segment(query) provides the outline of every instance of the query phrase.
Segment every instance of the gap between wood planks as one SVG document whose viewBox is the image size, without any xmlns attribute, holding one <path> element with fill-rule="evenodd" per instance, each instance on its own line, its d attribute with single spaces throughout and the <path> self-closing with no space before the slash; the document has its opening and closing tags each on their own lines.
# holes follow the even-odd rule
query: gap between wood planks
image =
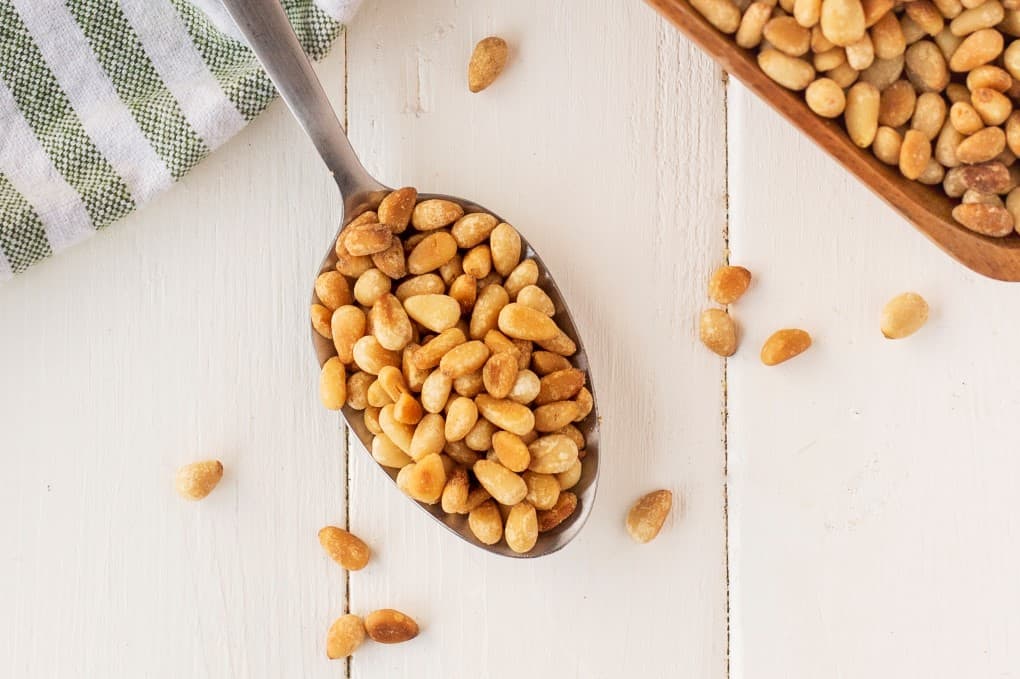
<svg viewBox="0 0 1020 679">
<path fill-rule="evenodd" d="M 728 475 L 728 358 L 723 357 L 721 391 L 721 439 L 723 458 L 723 512 L 724 534 L 724 553 L 726 624 L 725 657 L 725 675 L 728 679 L 731 675 L 730 653 L 731 633 L 730 566 Z M 722 103 L 724 127 L 723 133 L 724 167 L 723 204 L 724 211 L 723 228 L 724 263 L 728 265 L 730 261 L 729 232 L 729 150 L 728 146 L 729 134 L 728 104 L 729 84 L 730 79 L 727 71 L 721 70 L 721 76 L 723 87 L 723 99 Z"/>
<path fill-rule="evenodd" d="M 351 448 L 351 433 L 346 424 L 346 420 L 341 419 L 342 442 L 342 453 L 344 460 L 344 482 L 343 505 L 344 526 L 350 533 L 350 469 L 349 452 Z M 344 57 L 342 85 L 343 91 L 343 102 L 342 123 L 345 133 L 349 128 L 349 110 L 348 93 L 349 55 L 346 24 L 341 29 L 339 40 L 341 40 Z M 345 615 L 351 613 L 350 596 L 350 574 L 347 569 L 343 569 L 344 586 L 343 611 Z M 345 657 L 343 679 L 351 679 L 352 673 L 352 656 Z"/>
</svg>

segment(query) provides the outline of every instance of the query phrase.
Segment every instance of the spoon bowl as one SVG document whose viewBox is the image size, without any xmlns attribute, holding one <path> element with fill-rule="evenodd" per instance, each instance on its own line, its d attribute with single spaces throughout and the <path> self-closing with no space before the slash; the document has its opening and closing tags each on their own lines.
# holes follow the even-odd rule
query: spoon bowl
<svg viewBox="0 0 1020 679">
<path fill-rule="evenodd" d="M 367 210 L 376 210 L 389 189 L 367 173 L 359 161 L 288 21 L 278 0 L 221 0 L 294 115 L 312 140 L 324 162 L 333 174 L 344 200 L 343 226 Z M 573 366 L 583 371 L 593 402 L 592 410 L 584 420 L 575 424 L 584 436 L 586 453 L 579 482 L 572 489 L 578 500 L 576 511 L 556 528 L 539 534 L 535 547 L 524 554 L 515 552 L 503 541 L 488 546 L 477 540 L 469 529 L 466 515 L 446 514 L 438 504 L 427 505 L 408 498 L 449 530 L 471 544 L 492 553 L 517 558 L 534 558 L 550 554 L 562 548 L 579 533 L 591 512 L 597 487 L 599 463 L 599 424 L 597 395 L 592 383 L 586 351 L 563 295 L 542 259 L 522 234 L 522 259 L 534 259 L 539 269 L 538 286 L 549 296 L 555 307 L 554 319 L 559 327 L 577 345 L 577 352 L 569 358 Z M 362 412 L 347 406 L 341 411 L 350 429 L 355 433 L 367 452 L 371 448 L 373 436 L 365 424 Z M 485 212 L 505 221 L 495 213 L 469 200 L 438 194 L 419 194 L 418 200 L 440 198 L 461 204 L 465 213 Z M 312 340 L 320 367 L 336 353 L 333 343 L 312 330 Z M 320 273 L 336 269 L 335 237 L 320 267 Z M 398 470 L 379 465 L 373 460 L 395 483 Z M 319 301 L 313 290 L 312 303 Z"/>
</svg>

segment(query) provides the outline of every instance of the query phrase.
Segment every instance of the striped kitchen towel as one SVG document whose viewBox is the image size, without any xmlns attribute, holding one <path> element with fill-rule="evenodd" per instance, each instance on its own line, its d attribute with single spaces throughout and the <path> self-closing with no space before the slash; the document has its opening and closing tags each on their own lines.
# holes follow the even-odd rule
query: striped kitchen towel
<svg viewBox="0 0 1020 679">
<path fill-rule="evenodd" d="M 0 0 L 0 281 L 84 239 L 163 191 L 261 112 L 276 92 L 217 0 Z M 281 0 L 305 49 L 315 59 L 323 57 L 360 0 Z"/>
</svg>

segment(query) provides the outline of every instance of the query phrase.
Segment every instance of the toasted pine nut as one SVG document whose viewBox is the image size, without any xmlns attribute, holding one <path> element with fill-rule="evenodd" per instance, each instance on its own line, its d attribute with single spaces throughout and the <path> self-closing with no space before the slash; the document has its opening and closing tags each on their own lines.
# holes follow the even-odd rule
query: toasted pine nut
<svg viewBox="0 0 1020 679">
<path fill-rule="evenodd" d="M 734 3 L 729 0 L 691 0 L 691 5 L 711 23 L 715 28 L 724 33 L 731 34 L 737 30 L 741 19 L 740 11 Z"/>
<path fill-rule="evenodd" d="M 789 89 L 797 91 L 805 89 L 814 79 L 815 72 L 813 66 L 808 62 L 798 58 L 790 56 L 776 49 L 769 48 L 760 52 L 757 58 L 759 66 L 772 80 Z M 826 0 L 830 2 L 839 2 L 844 0 Z"/>
<path fill-rule="evenodd" d="M 878 128 L 875 138 L 872 145 L 872 150 L 875 156 L 882 162 L 888 165 L 898 165 L 899 161 L 902 138 L 896 130 L 891 127 L 883 126 Z"/>
<path fill-rule="evenodd" d="M 865 148 L 871 145 L 877 131 L 880 99 L 879 91 L 872 84 L 860 82 L 852 86 L 847 94 L 847 101 L 845 115 L 846 124 L 849 135 L 855 144 Z"/>
<path fill-rule="evenodd" d="M 977 30 L 967 36 L 954 53 L 949 62 L 950 69 L 955 72 L 965 72 L 992 61 L 1002 53 L 1004 45 L 1002 34 L 991 28 Z"/>
<path fill-rule="evenodd" d="M 903 140 L 899 162 L 899 167 L 902 174 L 909 179 L 917 179 L 925 169 L 931 157 L 932 150 L 930 141 L 925 134 L 917 130 L 911 129 L 906 132 Z"/>
<path fill-rule="evenodd" d="M 912 129 L 922 132 L 929 141 L 934 139 L 939 133 L 945 121 L 947 112 L 945 100 L 938 93 L 923 93 L 918 97 L 911 123 Z"/>
<path fill-rule="evenodd" d="M 863 7 L 860 0 L 823 0 L 820 17 L 820 23 L 823 33 L 833 44 L 844 47 L 857 41 L 865 34 L 866 23 Z"/>
</svg>

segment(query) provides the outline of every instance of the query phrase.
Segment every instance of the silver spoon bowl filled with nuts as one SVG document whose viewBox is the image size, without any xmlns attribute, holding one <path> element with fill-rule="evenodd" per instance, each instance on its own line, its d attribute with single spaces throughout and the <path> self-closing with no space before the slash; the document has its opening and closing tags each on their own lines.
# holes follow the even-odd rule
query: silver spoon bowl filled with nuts
<svg viewBox="0 0 1020 679">
<path fill-rule="evenodd" d="M 343 226 L 319 270 L 311 307 L 312 340 L 321 369 L 319 391 L 325 407 L 342 412 L 351 430 L 400 489 L 446 528 L 477 547 L 505 556 L 536 557 L 555 552 L 577 536 L 592 509 L 598 478 L 598 416 L 587 356 L 564 298 L 541 258 L 511 224 L 475 202 L 447 195 L 420 194 L 412 187 L 390 190 L 368 174 L 357 158 L 277 0 L 224 0 L 224 4 L 335 178 L 344 200 Z"/>
</svg>

